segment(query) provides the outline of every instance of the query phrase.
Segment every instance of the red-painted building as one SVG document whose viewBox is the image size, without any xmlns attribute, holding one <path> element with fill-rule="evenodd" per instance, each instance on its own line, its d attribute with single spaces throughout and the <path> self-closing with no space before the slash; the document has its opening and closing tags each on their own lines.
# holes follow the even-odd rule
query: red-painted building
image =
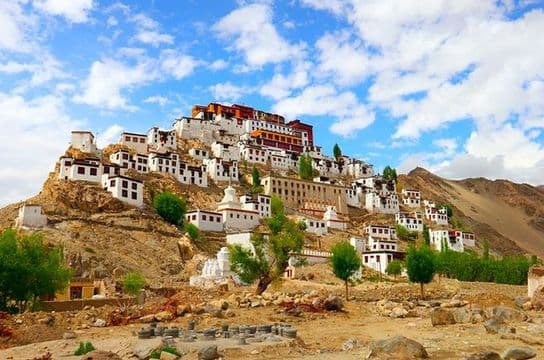
<svg viewBox="0 0 544 360">
<path fill-rule="evenodd" d="M 287 125 L 293 129 L 295 134 L 298 133 L 302 139 L 304 144 L 306 139 L 306 141 L 308 143 L 303 145 L 309 146 L 313 146 L 313 126 L 302 122 L 300 120 L 296 119 L 297 120 L 290 121 Z M 307 134 L 307 138 L 305 138 L 303 134 L 305 131 Z"/>
</svg>

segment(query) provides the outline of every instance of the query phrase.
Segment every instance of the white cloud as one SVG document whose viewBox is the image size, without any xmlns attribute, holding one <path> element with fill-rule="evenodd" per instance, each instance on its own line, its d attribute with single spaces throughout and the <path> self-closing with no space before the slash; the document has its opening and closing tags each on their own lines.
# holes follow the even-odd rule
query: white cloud
<svg viewBox="0 0 544 360">
<path fill-rule="evenodd" d="M 157 22 L 146 15 L 141 13 L 140 13 L 130 17 L 130 20 L 136 24 L 137 30 L 134 40 L 157 47 L 162 44 L 173 44 L 174 40 L 173 36 L 159 31 L 159 25 Z"/>
<path fill-rule="evenodd" d="M 374 121 L 374 114 L 369 111 L 363 104 L 359 102 L 355 94 L 351 92 L 343 92 L 339 93 L 333 86 L 327 85 L 318 85 L 305 88 L 299 95 L 283 99 L 276 103 L 273 107 L 273 111 L 284 115 L 288 118 L 294 118 L 300 115 L 317 116 L 332 116 L 336 120 L 330 125 L 330 130 L 335 133 L 347 137 L 354 136 L 355 131 L 365 128 Z"/>
<path fill-rule="evenodd" d="M 445 155 L 450 155 L 454 154 L 457 148 L 457 142 L 455 139 L 451 138 L 440 138 L 442 139 L 437 139 L 433 141 L 433 144 L 438 147 L 443 151 Z"/>
<path fill-rule="evenodd" d="M 222 59 L 218 59 L 218 60 L 213 61 L 208 67 L 213 70 L 216 71 L 224 69 L 228 67 L 229 63 L 226 61 Z"/>
<path fill-rule="evenodd" d="M 121 92 L 125 89 L 129 89 L 146 84 L 150 81 L 157 78 L 158 75 L 151 62 L 142 62 L 132 66 L 123 63 L 112 59 L 103 59 L 92 64 L 89 76 L 83 83 L 83 93 L 77 95 L 72 99 L 76 102 L 101 107 L 108 109 L 116 109 L 118 108 L 133 111 L 137 108 L 131 105 L 128 100 Z"/>
<path fill-rule="evenodd" d="M 142 101 L 145 103 L 155 103 L 161 105 L 159 106 L 163 106 L 165 105 L 169 102 L 168 98 L 167 98 L 163 96 L 155 95 L 157 96 L 152 96 L 147 98 Z"/>
<path fill-rule="evenodd" d="M 102 132 L 97 133 L 97 145 L 99 148 L 103 148 L 111 144 L 117 143 L 119 139 L 121 134 L 124 130 L 124 128 L 117 124 L 115 124 L 110 126 Z"/>
<path fill-rule="evenodd" d="M 118 20 L 113 16 L 109 16 L 106 22 L 108 26 L 113 27 L 113 26 L 117 26 L 118 24 Z"/>
<path fill-rule="evenodd" d="M 88 16 L 96 4 L 94 0 L 33 0 L 34 7 L 48 14 L 56 16 L 62 16 L 72 23 L 83 23 L 88 21 Z"/>
<path fill-rule="evenodd" d="M 365 50 L 359 40 L 350 41 L 350 36 L 348 32 L 344 31 L 331 34 L 326 34 L 317 41 L 316 46 L 319 51 L 319 62 L 318 71 L 322 72 L 321 77 L 331 76 L 332 80 L 341 85 L 351 85 L 360 83 L 369 73 L 369 60 Z"/>
<path fill-rule="evenodd" d="M 221 39 L 228 41 L 232 41 L 231 49 L 235 50 L 243 54 L 247 67 L 252 68 L 257 68 L 270 63 L 279 63 L 296 58 L 300 58 L 304 50 L 304 46 L 300 44 L 296 45 L 291 44 L 278 33 L 273 23 L 273 13 L 270 5 L 262 3 L 255 3 L 240 7 L 227 15 L 214 25 L 213 29 Z"/>
<path fill-rule="evenodd" d="M 303 87 L 309 84 L 310 80 L 310 71 L 313 65 L 309 62 L 304 62 L 300 61 L 295 63 L 292 68 L 290 73 L 286 75 L 279 73 L 275 73 L 272 79 L 261 87 L 260 92 L 261 95 L 277 100 L 284 98 L 290 95 L 292 90 Z"/>
<path fill-rule="evenodd" d="M 0 50 L 4 49 L 15 52 L 28 52 L 33 48 L 32 44 L 28 40 L 26 32 L 34 28 L 36 22 L 36 18 L 24 13 L 21 2 L 15 1 L 0 1 Z"/>
<path fill-rule="evenodd" d="M 20 96 L 0 93 L 0 126 L 2 130 L 0 134 L 0 153 L 5 154 L 0 172 L 0 206 L 13 202 L 22 200 L 38 192 L 48 172 L 53 170 L 56 159 L 68 147 L 70 130 L 78 127 L 82 124 L 66 115 L 62 98 L 55 96 L 45 96 L 28 100 Z"/>
<path fill-rule="evenodd" d="M 191 56 L 180 53 L 174 50 L 164 50 L 161 54 L 161 58 L 160 60 L 162 69 L 168 76 L 168 74 L 172 76 L 178 80 L 188 76 L 193 73 L 194 69 L 203 63 Z"/>
<path fill-rule="evenodd" d="M 301 0 L 301 4 L 312 7 L 318 10 L 326 10 L 331 12 L 337 15 L 340 15 L 344 13 L 347 3 L 345 0 L 329 0 L 325 1 L 319 0 Z"/>
<path fill-rule="evenodd" d="M 224 83 L 220 83 L 210 86 L 210 90 L 212 94 L 214 101 L 223 101 L 236 102 L 245 95 L 252 91 L 248 86 L 239 86 L 235 85 L 230 82 L 226 82 Z"/>
</svg>

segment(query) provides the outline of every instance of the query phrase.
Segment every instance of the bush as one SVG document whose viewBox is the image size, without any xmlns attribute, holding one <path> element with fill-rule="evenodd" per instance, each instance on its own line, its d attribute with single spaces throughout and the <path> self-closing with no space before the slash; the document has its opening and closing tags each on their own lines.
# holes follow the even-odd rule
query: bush
<svg viewBox="0 0 544 360">
<path fill-rule="evenodd" d="M 187 234 L 192 241 L 196 241 L 200 239 L 201 235 L 200 231 L 197 226 L 191 223 L 186 223 L 184 227 Z"/>
<path fill-rule="evenodd" d="M 186 202 L 184 198 L 181 198 L 174 194 L 170 192 L 164 192 L 155 196 L 153 201 L 153 205 L 158 214 L 166 221 L 172 224 L 177 225 L 182 225 L 184 217 L 186 210 Z"/>
<path fill-rule="evenodd" d="M 172 354 L 177 356 L 180 357 L 183 355 L 179 353 L 176 348 L 174 348 L 168 345 L 165 345 L 162 349 L 158 349 L 153 351 L 150 356 L 150 359 L 160 359 L 160 356 L 162 352 L 164 352 Z"/>
<path fill-rule="evenodd" d="M 390 262 L 389 263 L 386 269 L 386 273 L 389 275 L 393 275 L 395 278 L 402 273 L 404 266 L 403 262 L 398 260 L 394 260 Z"/>
<path fill-rule="evenodd" d="M 145 285 L 146 281 L 144 277 L 139 271 L 133 271 L 126 274 L 123 280 L 123 288 L 124 292 L 132 296 L 137 296 Z"/>
<path fill-rule="evenodd" d="M 58 291 L 66 289 L 71 277 L 71 270 L 64 263 L 63 249 L 59 247 L 51 247 L 44 244 L 41 234 L 21 235 L 17 234 L 14 230 L 8 229 L 0 234 L 0 310 L 13 310 L 14 304 L 19 312 L 34 307 L 42 296 L 52 296 Z"/>
<path fill-rule="evenodd" d="M 398 238 L 404 241 L 413 241 L 417 240 L 418 235 L 417 232 L 411 231 L 410 231 L 405 227 L 402 225 L 398 224 L 394 227 L 396 228 L 396 233 Z"/>
<path fill-rule="evenodd" d="M 297 224 L 300 230 L 303 231 L 307 230 L 307 226 L 304 220 L 300 220 Z"/>
<path fill-rule="evenodd" d="M 331 259 L 331 265 L 335 276 L 344 281 L 345 284 L 346 300 L 348 300 L 348 281 L 361 266 L 361 260 L 355 248 L 347 241 L 342 241 L 333 246 L 331 250 L 332 254 Z"/>
<path fill-rule="evenodd" d="M 391 167 L 391 166 L 388 165 L 384 168 L 383 173 L 383 178 L 386 180 L 397 180 L 397 174 L 396 169 Z"/>
<path fill-rule="evenodd" d="M 75 356 L 79 356 L 84 355 L 95 350 L 95 349 L 91 342 L 85 342 L 87 343 L 81 342 L 80 342 L 79 346 L 74 353 Z"/>
</svg>

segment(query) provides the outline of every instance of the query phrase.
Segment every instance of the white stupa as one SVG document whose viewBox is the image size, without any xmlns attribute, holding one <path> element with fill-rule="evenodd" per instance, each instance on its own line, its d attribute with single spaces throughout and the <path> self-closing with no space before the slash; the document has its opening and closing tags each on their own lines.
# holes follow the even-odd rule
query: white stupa
<svg viewBox="0 0 544 360">
<path fill-rule="evenodd" d="M 241 209 L 241 203 L 236 193 L 236 191 L 229 183 L 229 185 L 224 191 L 224 195 L 223 199 L 219 203 L 216 211 L 220 211 L 226 209 Z"/>
<path fill-rule="evenodd" d="M 231 270 L 231 266 L 229 258 L 229 251 L 227 247 L 222 247 L 218 253 L 215 259 L 209 259 L 204 263 L 201 275 L 193 276 L 190 279 L 190 286 L 209 288 L 213 287 L 224 282 L 230 278 L 237 284 L 241 284 L 241 282 L 236 274 Z"/>
</svg>

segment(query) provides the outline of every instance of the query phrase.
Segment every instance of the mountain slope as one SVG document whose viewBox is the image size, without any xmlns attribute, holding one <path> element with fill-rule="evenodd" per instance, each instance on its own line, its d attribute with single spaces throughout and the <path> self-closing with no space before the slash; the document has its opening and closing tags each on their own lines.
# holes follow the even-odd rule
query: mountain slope
<svg viewBox="0 0 544 360">
<path fill-rule="evenodd" d="M 457 219 L 469 229 L 475 232 L 479 239 L 485 239 L 489 241 L 491 249 L 502 254 L 534 253 L 544 257 L 544 193 L 532 186 L 525 184 L 517 184 L 504 180 L 498 180 L 492 181 L 484 178 L 468 179 L 457 181 L 443 179 L 421 168 L 416 168 L 407 175 L 400 176 L 399 180 L 404 187 L 412 187 L 421 189 L 423 199 L 432 199 L 440 203 L 448 203 L 452 205 L 454 218 Z"/>
</svg>

